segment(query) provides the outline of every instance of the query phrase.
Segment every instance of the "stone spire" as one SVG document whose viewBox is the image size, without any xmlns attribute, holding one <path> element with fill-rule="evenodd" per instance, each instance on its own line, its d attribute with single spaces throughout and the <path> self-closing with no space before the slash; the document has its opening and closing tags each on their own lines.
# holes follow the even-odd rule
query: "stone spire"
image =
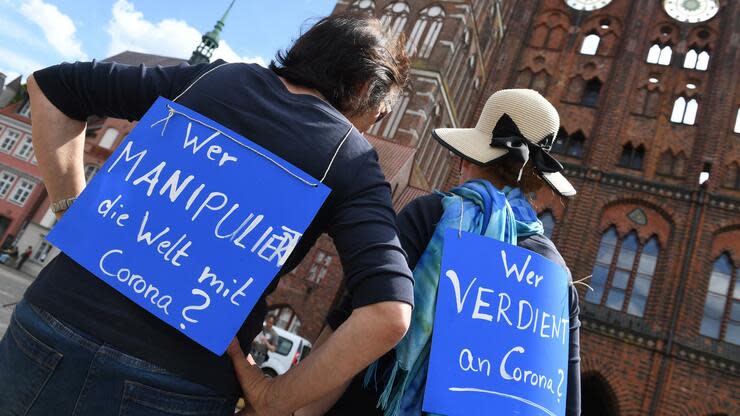
<svg viewBox="0 0 740 416">
<path fill-rule="evenodd" d="M 220 38 L 220 33 L 224 26 L 224 23 L 230 11 L 234 4 L 235 0 L 232 0 L 229 6 L 220 20 L 216 24 L 213 29 L 202 36 L 202 41 L 193 53 L 188 62 L 192 65 L 197 64 L 210 62 L 210 59 L 214 50 L 218 47 Z"/>
</svg>

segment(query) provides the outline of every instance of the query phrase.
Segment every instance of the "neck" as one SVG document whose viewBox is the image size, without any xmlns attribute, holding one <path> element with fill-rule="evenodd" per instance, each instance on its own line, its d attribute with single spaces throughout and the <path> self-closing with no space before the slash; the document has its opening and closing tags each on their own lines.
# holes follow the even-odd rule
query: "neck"
<svg viewBox="0 0 740 416">
<path fill-rule="evenodd" d="M 294 94 L 302 94 L 311 95 L 316 97 L 324 101 L 328 101 L 326 99 L 318 90 L 301 86 L 293 83 L 280 76 L 278 77 L 285 86 L 288 91 Z"/>
<path fill-rule="evenodd" d="M 478 172 L 465 172 L 461 177 L 461 182 L 464 183 L 468 181 L 478 179 L 485 180 L 489 182 L 498 189 L 503 189 L 507 184 L 500 178 L 496 176 L 487 174 L 488 172 L 485 171 L 485 168 L 480 168 L 476 166 L 476 168 L 481 170 Z"/>
</svg>

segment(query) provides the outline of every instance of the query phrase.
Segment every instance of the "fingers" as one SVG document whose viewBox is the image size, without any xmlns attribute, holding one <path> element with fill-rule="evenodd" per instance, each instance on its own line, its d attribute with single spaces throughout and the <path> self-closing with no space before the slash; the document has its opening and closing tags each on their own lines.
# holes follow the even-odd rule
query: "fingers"
<svg viewBox="0 0 740 416">
<path fill-rule="evenodd" d="M 236 416 L 254 416 L 258 414 L 253 410 L 251 406 L 247 405 L 247 406 L 238 412 L 233 415 Z"/>
<path fill-rule="evenodd" d="M 255 364 L 253 359 L 249 355 L 249 359 L 245 356 L 236 338 L 230 343 L 227 352 L 232 360 L 236 375 L 243 390 L 248 399 L 254 394 L 253 387 L 265 377 L 260 369 Z"/>
<path fill-rule="evenodd" d="M 244 354 L 236 337 L 231 341 L 227 349 L 227 352 L 232 359 L 234 361 L 239 359 L 244 360 Z"/>
</svg>

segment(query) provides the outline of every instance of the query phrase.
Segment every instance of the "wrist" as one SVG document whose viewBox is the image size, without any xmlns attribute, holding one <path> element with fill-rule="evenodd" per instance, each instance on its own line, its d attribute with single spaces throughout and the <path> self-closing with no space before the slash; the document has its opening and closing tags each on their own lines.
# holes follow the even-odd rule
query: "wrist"
<svg viewBox="0 0 740 416">
<path fill-rule="evenodd" d="M 53 213 L 58 214 L 62 213 L 68 209 L 72 205 L 76 199 L 76 197 L 72 197 L 70 198 L 66 198 L 56 201 L 51 204 L 50 208 Z"/>
</svg>

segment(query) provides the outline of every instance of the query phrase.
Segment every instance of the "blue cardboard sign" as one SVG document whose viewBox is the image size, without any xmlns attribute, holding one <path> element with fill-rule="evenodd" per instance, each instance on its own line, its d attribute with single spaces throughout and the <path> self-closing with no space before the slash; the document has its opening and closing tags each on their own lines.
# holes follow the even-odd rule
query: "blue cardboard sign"
<svg viewBox="0 0 740 416">
<path fill-rule="evenodd" d="M 500 415 L 563 415 L 565 411 L 569 336 L 568 275 L 562 267 L 533 252 L 489 238 L 469 233 L 458 234 L 458 230 L 446 229 L 430 357 L 423 410 L 449 416 Z"/>
<path fill-rule="evenodd" d="M 219 124 L 187 108 L 160 97 L 116 150 L 51 232 L 47 238 L 78 263 L 134 302 L 214 353 L 222 354 L 264 291 L 283 265 L 330 192 L 329 188 L 267 150 Z"/>
</svg>

